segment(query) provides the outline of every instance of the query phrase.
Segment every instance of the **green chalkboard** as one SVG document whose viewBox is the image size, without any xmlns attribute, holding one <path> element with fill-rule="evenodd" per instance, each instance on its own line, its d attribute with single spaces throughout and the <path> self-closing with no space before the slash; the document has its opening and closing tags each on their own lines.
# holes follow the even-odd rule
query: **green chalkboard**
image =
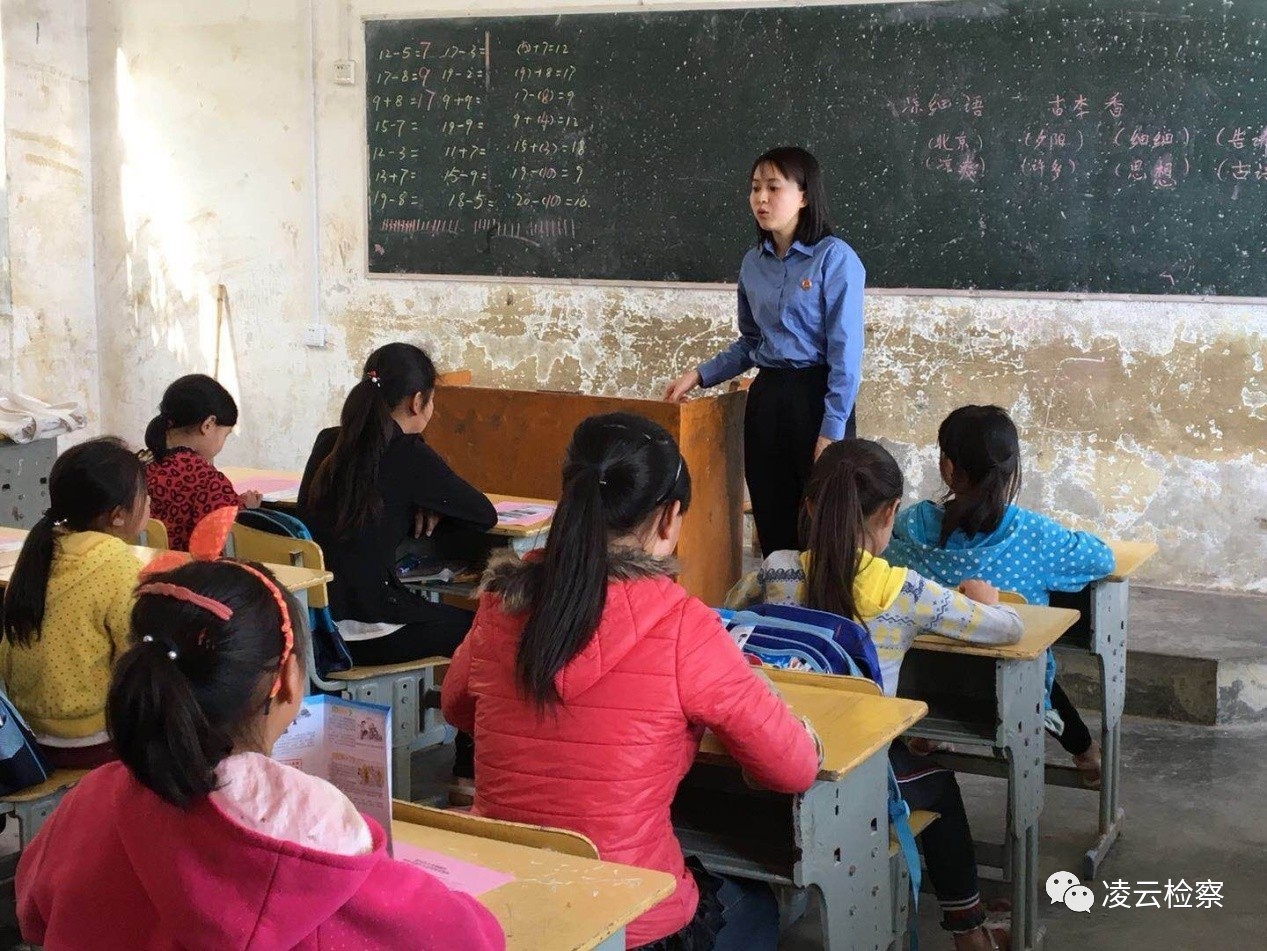
<svg viewBox="0 0 1267 951">
<path fill-rule="evenodd" d="M 752 158 L 772 145 L 797 142 L 813 150 L 824 165 L 837 232 L 862 256 L 871 286 L 1267 296 L 1267 0 L 1066 0 L 987 3 L 978 1 L 453 19 L 369 20 L 365 22 L 370 272 L 696 282 L 732 282 L 753 236 L 746 181 Z"/>
</svg>

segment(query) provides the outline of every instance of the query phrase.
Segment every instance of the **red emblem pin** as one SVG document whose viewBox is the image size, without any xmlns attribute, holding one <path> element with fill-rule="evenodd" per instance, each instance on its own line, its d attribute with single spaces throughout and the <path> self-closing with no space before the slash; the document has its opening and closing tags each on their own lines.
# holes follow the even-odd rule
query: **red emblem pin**
<svg viewBox="0 0 1267 951">
<path fill-rule="evenodd" d="M 801 285 L 802 289 L 807 290 L 811 289 L 812 284 L 811 280 L 807 278 L 802 280 Z"/>
</svg>

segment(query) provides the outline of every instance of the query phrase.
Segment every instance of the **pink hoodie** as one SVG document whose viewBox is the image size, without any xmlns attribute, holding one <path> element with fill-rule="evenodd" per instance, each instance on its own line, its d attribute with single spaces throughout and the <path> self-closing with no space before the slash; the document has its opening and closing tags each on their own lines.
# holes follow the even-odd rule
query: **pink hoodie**
<svg viewBox="0 0 1267 951">
<path fill-rule="evenodd" d="M 504 949 L 502 930 L 489 911 L 471 897 L 453 892 L 422 870 L 387 857 L 383 830 L 374 821 L 343 809 L 312 779 L 254 753 L 227 759 L 218 774 L 225 787 L 185 809 L 172 806 L 138 783 L 121 763 L 111 763 L 90 773 L 68 794 L 21 857 L 17 874 L 18 916 L 24 940 L 49 949 L 184 949 L 213 951 L 296 948 Z M 280 791 L 302 806 L 279 818 Z M 337 851 L 322 851 L 307 843 L 328 833 Z M 319 815 L 305 812 L 318 803 L 324 805 Z"/>
</svg>

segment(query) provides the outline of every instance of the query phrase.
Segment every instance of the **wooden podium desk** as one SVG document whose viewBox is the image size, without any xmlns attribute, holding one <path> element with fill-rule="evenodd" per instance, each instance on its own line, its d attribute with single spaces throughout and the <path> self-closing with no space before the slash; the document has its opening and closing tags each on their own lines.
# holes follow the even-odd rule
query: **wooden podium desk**
<svg viewBox="0 0 1267 951">
<path fill-rule="evenodd" d="M 683 569 L 679 580 L 690 592 L 710 604 L 719 604 L 740 574 L 742 551 L 742 431 L 746 392 L 722 392 L 675 405 L 656 400 L 592 396 L 561 392 L 462 387 L 437 392 L 436 411 L 424 437 L 461 477 L 486 492 L 549 499 L 559 498 L 564 454 L 574 428 L 588 416 L 619 411 L 638 414 L 662 425 L 679 444 L 692 478 L 692 503 L 685 518 L 677 553 Z"/>
</svg>

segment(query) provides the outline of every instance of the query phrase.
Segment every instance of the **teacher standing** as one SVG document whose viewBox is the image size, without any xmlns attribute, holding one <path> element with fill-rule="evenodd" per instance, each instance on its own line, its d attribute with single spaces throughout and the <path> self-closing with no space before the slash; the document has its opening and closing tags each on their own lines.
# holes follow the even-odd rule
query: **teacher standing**
<svg viewBox="0 0 1267 951">
<path fill-rule="evenodd" d="M 757 245 L 744 256 L 738 282 L 738 340 L 710 360 L 678 378 L 665 389 L 664 400 L 679 403 L 695 386 L 712 387 L 756 366 L 759 371 L 748 395 L 744 429 L 745 474 L 762 554 L 784 549 L 801 550 L 798 528 L 800 500 L 813 463 L 826 444 L 855 435 L 854 407 L 859 386 L 863 340 L 863 295 L 866 269 L 850 246 L 832 234 L 819 162 L 803 148 L 786 146 L 761 154 L 752 165 L 750 203 L 758 233 Z"/>
</svg>

